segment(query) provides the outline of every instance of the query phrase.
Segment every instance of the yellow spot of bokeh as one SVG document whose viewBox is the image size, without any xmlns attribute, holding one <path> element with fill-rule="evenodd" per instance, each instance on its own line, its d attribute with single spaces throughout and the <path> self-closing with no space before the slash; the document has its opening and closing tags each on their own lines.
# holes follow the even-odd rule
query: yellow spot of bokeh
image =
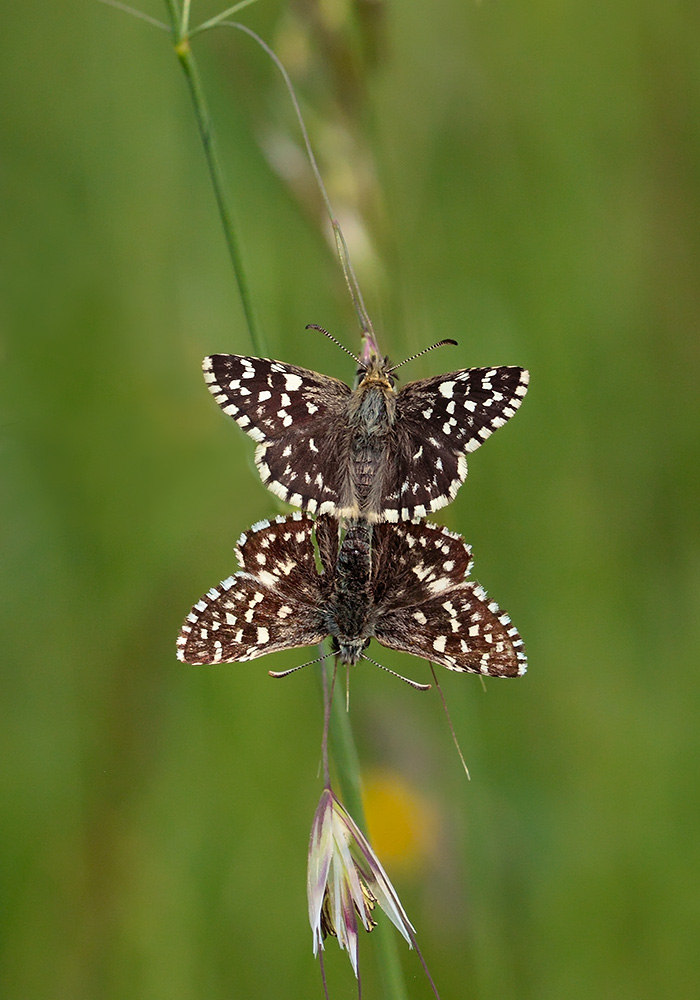
<svg viewBox="0 0 700 1000">
<path fill-rule="evenodd" d="M 413 785 L 397 772 L 387 769 L 376 769 L 365 775 L 363 797 L 370 841 L 381 862 L 394 873 L 397 868 L 410 871 L 422 868 L 425 859 L 436 850 L 439 828 L 439 818 L 435 805 Z"/>
</svg>

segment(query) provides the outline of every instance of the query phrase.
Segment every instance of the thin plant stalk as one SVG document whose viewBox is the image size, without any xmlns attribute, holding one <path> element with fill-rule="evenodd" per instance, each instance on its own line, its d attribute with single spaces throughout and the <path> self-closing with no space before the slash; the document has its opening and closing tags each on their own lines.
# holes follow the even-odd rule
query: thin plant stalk
<svg viewBox="0 0 700 1000">
<path fill-rule="evenodd" d="M 253 350 L 259 355 L 264 355 L 263 338 L 257 322 L 242 257 L 237 231 L 228 201 L 211 119 L 198 70 L 190 45 L 186 21 L 189 14 L 189 6 L 187 2 L 181 21 L 175 0 L 166 0 L 176 41 L 175 50 L 186 77 L 193 105 L 225 238 L 235 277 Z"/>
<path fill-rule="evenodd" d="M 218 26 L 223 20 L 237 13 L 242 9 L 258 1 L 256 0 L 240 0 L 240 2 L 194 28 L 189 33 L 190 37 L 214 27 Z"/>
<path fill-rule="evenodd" d="M 324 783 L 328 784 L 329 776 L 328 754 L 329 742 L 334 764 L 345 805 L 360 827 L 367 831 L 367 826 L 363 808 L 359 759 L 349 716 L 343 698 L 333 697 L 337 667 L 330 657 L 321 665 L 324 699 L 324 730 L 322 754 Z M 372 934 L 376 943 L 376 959 L 383 987 L 383 995 L 392 1000 L 408 1000 L 404 976 L 398 953 L 397 940 L 392 928 L 387 921 L 379 921 Z"/>
</svg>

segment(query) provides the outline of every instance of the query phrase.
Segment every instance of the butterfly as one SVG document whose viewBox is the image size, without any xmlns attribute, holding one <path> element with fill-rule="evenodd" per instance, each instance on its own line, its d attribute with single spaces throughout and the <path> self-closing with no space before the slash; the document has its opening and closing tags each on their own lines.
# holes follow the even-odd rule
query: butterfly
<svg viewBox="0 0 700 1000">
<path fill-rule="evenodd" d="M 510 678 L 526 672 L 526 658 L 521 638 L 509 618 L 476 582 L 467 579 L 472 567 L 471 549 L 458 534 L 425 522 L 371 525 L 355 521 L 342 537 L 338 522 L 328 514 L 314 520 L 300 512 L 258 523 L 241 536 L 236 548 L 240 570 L 201 597 L 185 620 L 176 643 L 178 659 L 193 664 L 247 661 L 273 652 L 317 644 L 330 635 L 333 651 L 344 665 L 358 663 L 372 638 L 385 646 L 427 659 L 453 670 Z"/>
<path fill-rule="evenodd" d="M 257 442 L 255 460 L 263 483 L 282 500 L 313 513 L 375 522 L 399 522 L 421 518 L 451 502 L 467 474 L 466 454 L 475 450 L 515 413 L 527 391 L 530 373 L 519 367 L 470 368 L 411 382 L 396 392 L 392 370 L 385 360 L 375 359 L 360 367 L 358 387 L 354 390 L 338 379 L 275 360 L 220 354 L 203 359 L 204 378 L 217 403 Z"/>
</svg>

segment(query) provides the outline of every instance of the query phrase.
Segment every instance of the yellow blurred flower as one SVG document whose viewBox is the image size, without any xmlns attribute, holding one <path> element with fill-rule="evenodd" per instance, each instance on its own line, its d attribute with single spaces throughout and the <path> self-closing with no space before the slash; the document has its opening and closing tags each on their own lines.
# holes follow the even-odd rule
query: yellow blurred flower
<svg viewBox="0 0 700 1000">
<path fill-rule="evenodd" d="M 388 769 L 377 769 L 365 777 L 363 799 L 369 832 L 378 853 L 393 866 L 412 872 L 423 867 L 425 859 L 435 852 L 439 831 L 439 820 L 438 813 L 433 803 L 400 775 Z"/>
</svg>

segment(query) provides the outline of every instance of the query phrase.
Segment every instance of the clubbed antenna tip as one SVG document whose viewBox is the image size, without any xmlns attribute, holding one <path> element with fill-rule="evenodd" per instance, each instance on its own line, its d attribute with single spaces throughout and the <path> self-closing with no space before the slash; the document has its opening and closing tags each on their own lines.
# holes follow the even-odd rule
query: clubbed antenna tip
<svg viewBox="0 0 700 1000">
<path fill-rule="evenodd" d="M 386 370 L 386 374 L 389 374 L 405 364 L 414 360 L 439 347 L 447 345 L 458 346 L 458 342 L 456 340 L 448 338 L 449 339 L 444 339 L 426 348 L 414 355 L 391 367 Z"/>
<path fill-rule="evenodd" d="M 307 324 L 306 328 L 307 330 L 312 329 L 321 332 L 347 354 L 352 357 L 359 367 L 365 368 L 366 367 L 355 354 L 354 354 L 332 335 L 324 328 L 315 324 Z"/>
</svg>

